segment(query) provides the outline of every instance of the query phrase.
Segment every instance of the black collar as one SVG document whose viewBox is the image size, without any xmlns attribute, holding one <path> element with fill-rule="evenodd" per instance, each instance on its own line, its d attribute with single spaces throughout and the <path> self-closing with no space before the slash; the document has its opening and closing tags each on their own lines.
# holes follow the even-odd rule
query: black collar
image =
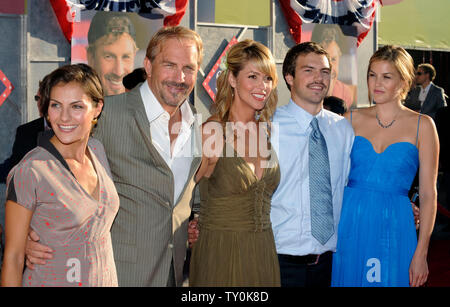
<svg viewBox="0 0 450 307">
<path fill-rule="evenodd" d="M 47 131 L 43 131 L 38 134 L 37 145 L 38 146 L 43 148 L 53 155 L 57 160 L 61 162 L 64 167 L 75 177 L 73 173 L 71 171 L 69 166 L 61 154 L 56 148 L 50 141 L 50 140 L 54 135 L 54 131 L 52 130 L 45 130 Z"/>
</svg>

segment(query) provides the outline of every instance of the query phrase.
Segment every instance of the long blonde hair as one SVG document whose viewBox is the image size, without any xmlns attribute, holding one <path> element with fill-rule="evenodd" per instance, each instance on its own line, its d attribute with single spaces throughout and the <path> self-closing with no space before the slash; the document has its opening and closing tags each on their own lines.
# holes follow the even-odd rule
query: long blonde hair
<svg viewBox="0 0 450 307">
<path fill-rule="evenodd" d="M 233 100 L 233 89 L 228 80 L 230 72 L 235 78 L 249 61 L 253 62 L 258 70 L 271 77 L 273 86 L 269 97 L 264 108 L 260 112 L 258 122 L 270 122 L 270 119 L 274 113 L 277 105 L 278 97 L 276 88 L 278 81 L 275 62 L 273 57 L 270 51 L 267 47 L 260 43 L 252 40 L 246 39 L 232 46 L 228 51 L 225 63 L 226 69 L 220 75 L 217 80 L 217 94 L 213 106 L 213 114 L 223 123 L 228 122 L 229 113 Z"/>
</svg>

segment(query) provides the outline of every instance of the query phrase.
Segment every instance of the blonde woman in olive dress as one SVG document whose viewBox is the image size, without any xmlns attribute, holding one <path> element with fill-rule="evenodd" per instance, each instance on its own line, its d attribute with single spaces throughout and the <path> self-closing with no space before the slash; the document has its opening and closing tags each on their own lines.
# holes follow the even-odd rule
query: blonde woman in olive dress
<svg viewBox="0 0 450 307">
<path fill-rule="evenodd" d="M 277 102 L 276 86 L 277 82 L 275 62 L 268 48 L 257 42 L 250 40 L 245 40 L 232 46 L 229 51 L 225 63 L 225 69 L 217 80 L 217 93 L 213 115 L 203 124 L 203 160 L 196 177 L 200 190 L 201 204 L 198 223 L 199 237 L 193 248 L 190 266 L 190 286 L 280 286 L 279 267 L 270 219 L 270 209 L 271 197 L 280 180 L 280 173 L 276 156 L 269 143 L 270 131 L 270 118 L 274 113 Z"/>
</svg>

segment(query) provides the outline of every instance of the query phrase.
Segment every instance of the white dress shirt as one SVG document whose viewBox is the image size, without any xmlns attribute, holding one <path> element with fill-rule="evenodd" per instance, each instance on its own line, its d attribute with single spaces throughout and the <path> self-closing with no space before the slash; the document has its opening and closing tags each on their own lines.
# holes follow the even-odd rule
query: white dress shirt
<svg viewBox="0 0 450 307">
<path fill-rule="evenodd" d="M 278 108 L 273 119 L 274 126 L 271 140 L 278 156 L 281 175 L 280 183 L 272 198 L 271 219 L 278 254 L 284 254 L 300 256 L 310 254 L 321 254 L 327 251 L 335 251 L 337 240 L 337 232 L 342 203 L 344 187 L 346 184 L 350 166 L 350 154 L 354 138 L 354 134 L 351 124 L 344 118 L 327 110 L 321 110 L 316 116 L 321 131 L 326 141 L 330 163 L 330 171 L 332 191 L 333 211 L 335 233 L 325 245 L 320 244 L 311 234 L 309 179 L 309 135 L 311 131 L 310 122 L 314 117 L 291 100 L 288 104 Z"/>
<path fill-rule="evenodd" d="M 420 86 L 420 91 L 419 96 L 418 98 L 421 104 L 422 107 L 428 93 L 431 86 L 431 82 L 430 82 L 427 87 L 423 88 L 424 87 Z"/>
<path fill-rule="evenodd" d="M 170 114 L 165 111 L 152 92 L 147 82 L 145 82 L 140 86 L 140 91 L 144 105 L 147 117 L 150 123 L 150 130 L 152 143 L 171 170 L 174 178 L 174 203 L 175 205 L 188 179 L 189 174 L 194 155 L 192 137 L 192 129 L 195 119 L 191 109 L 185 100 L 180 107 L 180 109 L 182 115 L 181 126 L 172 151 L 170 142 L 169 125 Z"/>
</svg>

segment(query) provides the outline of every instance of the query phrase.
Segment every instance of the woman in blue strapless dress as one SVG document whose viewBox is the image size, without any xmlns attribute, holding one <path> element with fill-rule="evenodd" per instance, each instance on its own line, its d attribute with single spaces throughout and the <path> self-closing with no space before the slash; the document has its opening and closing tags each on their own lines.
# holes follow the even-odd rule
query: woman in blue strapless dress
<svg viewBox="0 0 450 307">
<path fill-rule="evenodd" d="M 338 232 L 337 250 L 333 258 L 332 286 L 419 286 L 424 284 L 428 276 L 427 252 L 436 212 L 436 184 L 439 143 L 433 120 L 429 116 L 419 114 L 404 107 L 401 101 L 405 98 L 414 78 L 414 69 L 412 57 L 402 47 L 386 46 L 377 51 L 370 60 L 367 77 L 370 98 L 377 103 L 373 107 L 356 110 L 348 115 L 356 134 L 351 154 L 351 168 L 344 196 Z M 420 220 L 420 229 L 418 239 L 416 233 L 413 214 L 408 196 L 408 192 L 419 166 Z"/>
</svg>

